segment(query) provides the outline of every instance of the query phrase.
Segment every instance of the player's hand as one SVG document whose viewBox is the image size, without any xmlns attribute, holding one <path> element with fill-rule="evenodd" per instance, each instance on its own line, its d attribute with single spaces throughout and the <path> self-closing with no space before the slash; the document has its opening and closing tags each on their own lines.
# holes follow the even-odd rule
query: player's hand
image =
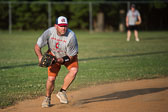
<svg viewBox="0 0 168 112">
<path fill-rule="evenodd" d="M 57 62 L 61 64 L 64 62 L 63 58 L 57 58 Z"/>
</svg>

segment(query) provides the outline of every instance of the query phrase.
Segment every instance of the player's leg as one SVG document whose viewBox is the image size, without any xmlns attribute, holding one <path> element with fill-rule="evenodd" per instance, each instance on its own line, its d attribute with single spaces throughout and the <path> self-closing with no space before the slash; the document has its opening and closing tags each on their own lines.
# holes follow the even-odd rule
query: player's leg
<svg viewBox="0 0 168 112">
<path fill-rule="evenodd" d="M 60 91 L 61 92 L 58 92 L 57 96 L 60 100 L 61 103 L 68 103 L 68 99 L 66 93 L 66 91 L 71 84 L 75 78 L 78 71 L 78 61 L 77 56 L 76 56 L 74 61 L 70 63 L 65 64 L 65 65 L 69 71 L 65 78 L 64 77 L 64 82 Z"/>
<path fill-rule="evenodd" d="M 134 30 L 135 39 L 138 43 L 140 41 L 138 35 L 138 30 Z"/>
<path fill-rule="evenodd" d="M 51 95 L 54 89 L 54 87 L 55 77 L 51 76 L 48 76 L 48 78 L 46 82 L 46 96 L 42 103 L 42 107 L 49 107 L 51 104 Z"/>
<path fill-rule="evenodd" d="M 59 71 L 60 71 L 61 65 L 57 63 L 48 67 L 48 77 L 46 85 L 46 95 L 47 97 L 51 97 L 51 95 L 54 89 L 54 87 L 56 76 L 57 76 Z"/>
<path fill-rule="evenodd" d="M 134 31 L 135 40 L 138 42 L 140 41 L 138 37 L 138 26 L 136 24 L 133 29 Z"/>
<path fill-rule="evenodd" d="M 75 78 L 78 71 L 78 68 L 74 67 L 70 69 L 68 73 L 64 79 L 64 83 L 62 87 L 62 89 L 67 90 L 67 88 L 68 88 Z"/>
<path fill-rule="evenodd" d="M 61 67 L 61 65 L 57 63 L 48 67 L 48 78 L 46 84 L 46 96 L 43 102 L 42 103 L 42 107 L 49 107 L 50 105 L 51 99 L 51 95 L 54 90 L 55 80 L 58 73 Z"/>
<path fill-rule="evenodd" d="M 46 95 L 47 97 L 51 97 L 51 95 L 54 90 L 55 78 L 57 77 L 52 76 L 48 76 L 48 78 L 46 84 Z"/>
<path fill-rule="evenodd" d="M 128 30 L 127 33 L 127 41 L 130 41 L 131 34 L 131 30 Z"/>
<path fill-rule="evenodd" d="M 58 93 L 57 96 L 59 99 L 61 103 L 67 104 L 68 103 L 68 99 L 66 93 L 66 91 L 71 84 L 75 78 L 78 71 L 78 68 L 71 68 L 68 73 L 64 79 L 64 83 L 61 89 Z"/>
<path fill-rule="evenodd" d="M 125 40 L 130 41 L 131 34 L 131 30 L 132 26 L 128 26 L 127 29 L 127 39 Z"/>
</svg>

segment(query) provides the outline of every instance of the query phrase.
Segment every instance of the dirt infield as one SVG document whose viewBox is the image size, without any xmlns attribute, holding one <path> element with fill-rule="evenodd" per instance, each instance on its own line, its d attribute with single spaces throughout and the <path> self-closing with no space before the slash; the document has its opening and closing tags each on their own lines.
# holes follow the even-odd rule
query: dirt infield
<svg viewBox="0 0 168 112">
<path fill-rule="evenodd" d="M 79 90 L 70 92 L 68 92 L 68 96 L 70 103 L 68 104 L 60 104 L 58 100 L 54 94 L 52 97 L 52 107 L 48 108 L 41 108 L 41 101 L 42 103 L 44 97 L 41 97 L 34 100 L 27 100 L 19 103 L 13 106 L 9 107 L 5 109 L 1 109 L 0 112 L 168 112 L 168 78 L 158 78 L 160 79 L 141 80 L 135 81 L 131 81 L 116 83 L 106 84 L 97 86 L 93 86 L 88 88 L 83 88 Z"/>
</svg>

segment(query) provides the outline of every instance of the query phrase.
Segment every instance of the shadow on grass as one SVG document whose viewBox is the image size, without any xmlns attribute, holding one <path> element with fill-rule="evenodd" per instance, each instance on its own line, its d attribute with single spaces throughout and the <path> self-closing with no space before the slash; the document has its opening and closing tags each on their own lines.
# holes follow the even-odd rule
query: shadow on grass
<svg viewBox="0 0 168 112">
<path fill-rule="evenodd" d="M 37 63 L 33 63 L 31 64 L 25 64 L 19 65 L 7 66 L 0 67 L 0 71 L 2 69 L 9 69 L 16 68 L 23 67 L 36 66 L 39 64 Z"/>
<path fill-rule="evenodd" d="M 101 96 L 94 97 L 86 99 L 83 99 L 77 102 L 76 105 L 79 104 L 86 104 L 96 102 L 109 101 L 113 100 L 117 100 L 129 98 L 140 95 L 150 94 L 159 92 L 164 91 L 168 89 L 168 87 L 164 87 L 162 88 L 152 88 L 138 89 L 132 90 L 122 91 L 116 92 Z"/>
<path fill-rule="evenodd" d="M 81 59 L 78 60 L 81 61 L 87 61 L 94 60 L 103 59 L 114 58 L 127 57 L 131 57 L 140 56 L 151 55 L 160 54 L 164 54 L 168 53 L 168 51 L 158 51 L 160 52 L 156 52 L 142 53 L 131 54 L 121 55 L 110 56 L 100 57 L 96 57 Z"/>
<path fill-rule="evenodd" d="M 117 58 L 124 57 L 128 57 L 143 56 L 148 55 L 163 54 L 168 53 L 168 51 L 160 51 L 156 52 L 142 53 L 131 54 L 121 55 L 110 56 L 100 57 L 95 57 L 87 58 L 79 59 L 79 62 L 84 61 L 98 60 L 102 59 Z M 5 69 L 9 69 L 21 67 L 37 66 L 38 66 L 38 63 L 32 63 L 30 64 L 26 64 L 18 65 L 8 66 L 4 66 L 0 67 L 0 70 Z"/>
</svg>

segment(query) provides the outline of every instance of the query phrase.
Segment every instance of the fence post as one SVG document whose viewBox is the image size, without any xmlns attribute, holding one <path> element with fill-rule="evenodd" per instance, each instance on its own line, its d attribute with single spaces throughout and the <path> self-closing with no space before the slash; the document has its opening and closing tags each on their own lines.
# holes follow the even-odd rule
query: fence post
<svg viewBox="0 0 168 112">
<path fill-rule="evenodd" d="M 130 7 L 130 2 L 127 2 L 127 11 L 129 11 Z"/>
<path fill-rule="evenodd" d="M 9 34 L 13 33 L 12 32 L 12 13 L 11 6 L 12 8 L 11 3 L 12 2 L 8 2 L 8 7 L 9 7 L 8 11 L 9 21 Z"/>
<path fill-rule="evenodd" d="M 48 27 L 51 27 L 51 23 L 52 25 L 51 20 L 51 2 L 48 2 Z"/>
<path fill-rule="evenodd" d="M 92 21 L 92 2 L 89 2 L 89 31 L 92 32 L 93 30 L 92 24 L 93 26 Z"/>
</svg>

